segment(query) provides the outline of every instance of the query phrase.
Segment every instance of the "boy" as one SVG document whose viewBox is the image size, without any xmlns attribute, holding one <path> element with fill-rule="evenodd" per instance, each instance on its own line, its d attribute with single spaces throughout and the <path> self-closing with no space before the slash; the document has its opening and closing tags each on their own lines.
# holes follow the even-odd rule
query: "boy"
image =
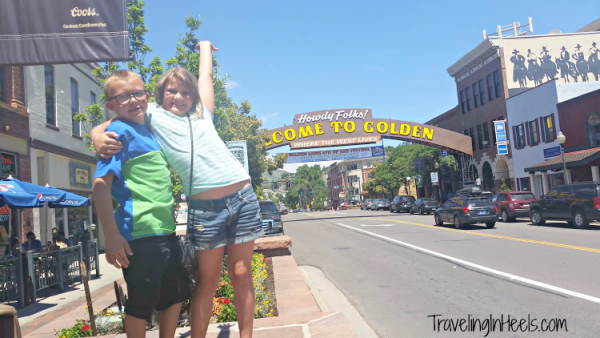
<svg viewBox="0 0 600 338">
<path fill-rule="evenodd" d="M 118 115 L 120 120 L 112 122 L 107 129 L 118 134 L 117 138 L 123 145 L 122 151 L 108 159 L 100 158 L 97 164 L 93 190 L 93 196 L 105 238 L 105 254 L 108 262 L 118 268 L 122 268 L 128 291 L 128 298 L 125 306 L 127 337 L 145 337 L 146 323 L 154 309 L 160 311 L 160 337 L 174 337 L 182 302 L 190 297 L 189 281 L 182 264 L 176 238 L 172 207 L 173 203 L 170 177 L 166 161 L 155 139 L 144 125 L 144 117 L 148 104 L 149 94 L 145 91 L 143 82 L 136 74 L 127 70 L 119 70 L 108 77 L 104 83 L 105 106 Z M 113 215 L 111 194 L 120 205 Z"/>
</svg>

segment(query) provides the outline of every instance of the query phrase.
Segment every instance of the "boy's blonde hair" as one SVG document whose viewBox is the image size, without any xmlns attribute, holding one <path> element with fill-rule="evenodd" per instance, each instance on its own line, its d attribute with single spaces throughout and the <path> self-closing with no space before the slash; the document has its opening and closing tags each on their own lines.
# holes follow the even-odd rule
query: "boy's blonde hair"
<svg viewBox="0 0 600 338">
<path fill-rule="evenodd" d="M 166 71 L 158 81 L 155 86 L 154 93 L 155 100 L 157 104 L 164 108 L 163 103 L 165 89 L 167 84 L 174 78 L 180 81 L 185 87 L 189 88 L 191 99 L 192 97 L 192 109 L 195 108 L 197 113 L 202 117 L 203 111 L 203 107 L 198 89 L 198 81 L 194 74 L 185 68 L 179 67 L 175 67 Z"/>
<path fill-rule="evenodd" d="M 118 81 L 128 81 L 133 78 L 136 77 L 142 80 L 139 76 L 130 70 L 117 70 L 106 78 L 104 83 L 103 90 L 107 99 L 112 95 L 111 90 L 111 86 L 113 82 Z"/>
</svg>

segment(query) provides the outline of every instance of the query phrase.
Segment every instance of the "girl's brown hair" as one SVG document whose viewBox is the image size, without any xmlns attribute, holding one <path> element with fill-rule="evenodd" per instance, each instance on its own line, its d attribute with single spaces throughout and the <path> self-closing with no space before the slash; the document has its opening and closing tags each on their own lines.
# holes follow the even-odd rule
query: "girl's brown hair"
<svg viewBox="0 0 600 338">
<path fill-rule="evenodd" d="M 174 78 L 178 80 L 190 90 L 190 95 L 192 99 L 192 109 L 195 109 L 201 117 L 203 112 L 203 107 L 198 89 L 197 79 L 193 73 L 186 69 L 181 67 L 174 67 L 165 72 L 157 82 L 154 89 L 154 96 L 157 104 L 164 108 L 163 103 L 165 87 Z"/>
</svg>

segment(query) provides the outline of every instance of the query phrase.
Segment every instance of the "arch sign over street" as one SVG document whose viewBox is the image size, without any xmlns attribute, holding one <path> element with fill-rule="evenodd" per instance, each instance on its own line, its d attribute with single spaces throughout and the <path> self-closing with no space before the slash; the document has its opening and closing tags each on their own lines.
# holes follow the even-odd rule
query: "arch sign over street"
<svg viewBox="0 0 600 338">
<path fill-rule="evenodd" d="M 428 145 L 472 156 L 472 145 L 470 137 L 459 133 L 434 126 L 411 122 L 388 119 L 374 119 L 371 115 L 371 109 L 353 109 L 343 109 L 325 110 L 298 114 L 294 115 L 294 124 L 274 129 L 269 131 L 270 139 L 266 142 L 267 150 L 288 145 L 293 149 L 298 149 L 339 146 L 373 143 L 378 142 L 382 138 L 395 139 Z"/>
</svg>

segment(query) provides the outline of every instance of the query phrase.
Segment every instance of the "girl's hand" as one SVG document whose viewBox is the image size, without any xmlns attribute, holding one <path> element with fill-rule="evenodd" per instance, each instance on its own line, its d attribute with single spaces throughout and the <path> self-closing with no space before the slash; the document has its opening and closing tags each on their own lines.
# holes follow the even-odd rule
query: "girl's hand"
<svg viewBox="0 0 600 338">
<path fill-rule="evenodd" d="M 218 48 L 214 47 L 212 43 L 209 41 L 201 41 L 196 44 L 195 49 L 199 51 L 203 50 L 207 48 L 212 52 L 213 51 L 218 51 Z"/>
<path fill-rule="evenodd" d="M 118 135 L 114 132 L 108 132 L 102 133 L 96 135 L 93 142 L 93 145 L 100 157 L 105 158 L 110 158 L 121 151 L 122 147 L 122 143 L 115 139 Z"/>
</svg>

